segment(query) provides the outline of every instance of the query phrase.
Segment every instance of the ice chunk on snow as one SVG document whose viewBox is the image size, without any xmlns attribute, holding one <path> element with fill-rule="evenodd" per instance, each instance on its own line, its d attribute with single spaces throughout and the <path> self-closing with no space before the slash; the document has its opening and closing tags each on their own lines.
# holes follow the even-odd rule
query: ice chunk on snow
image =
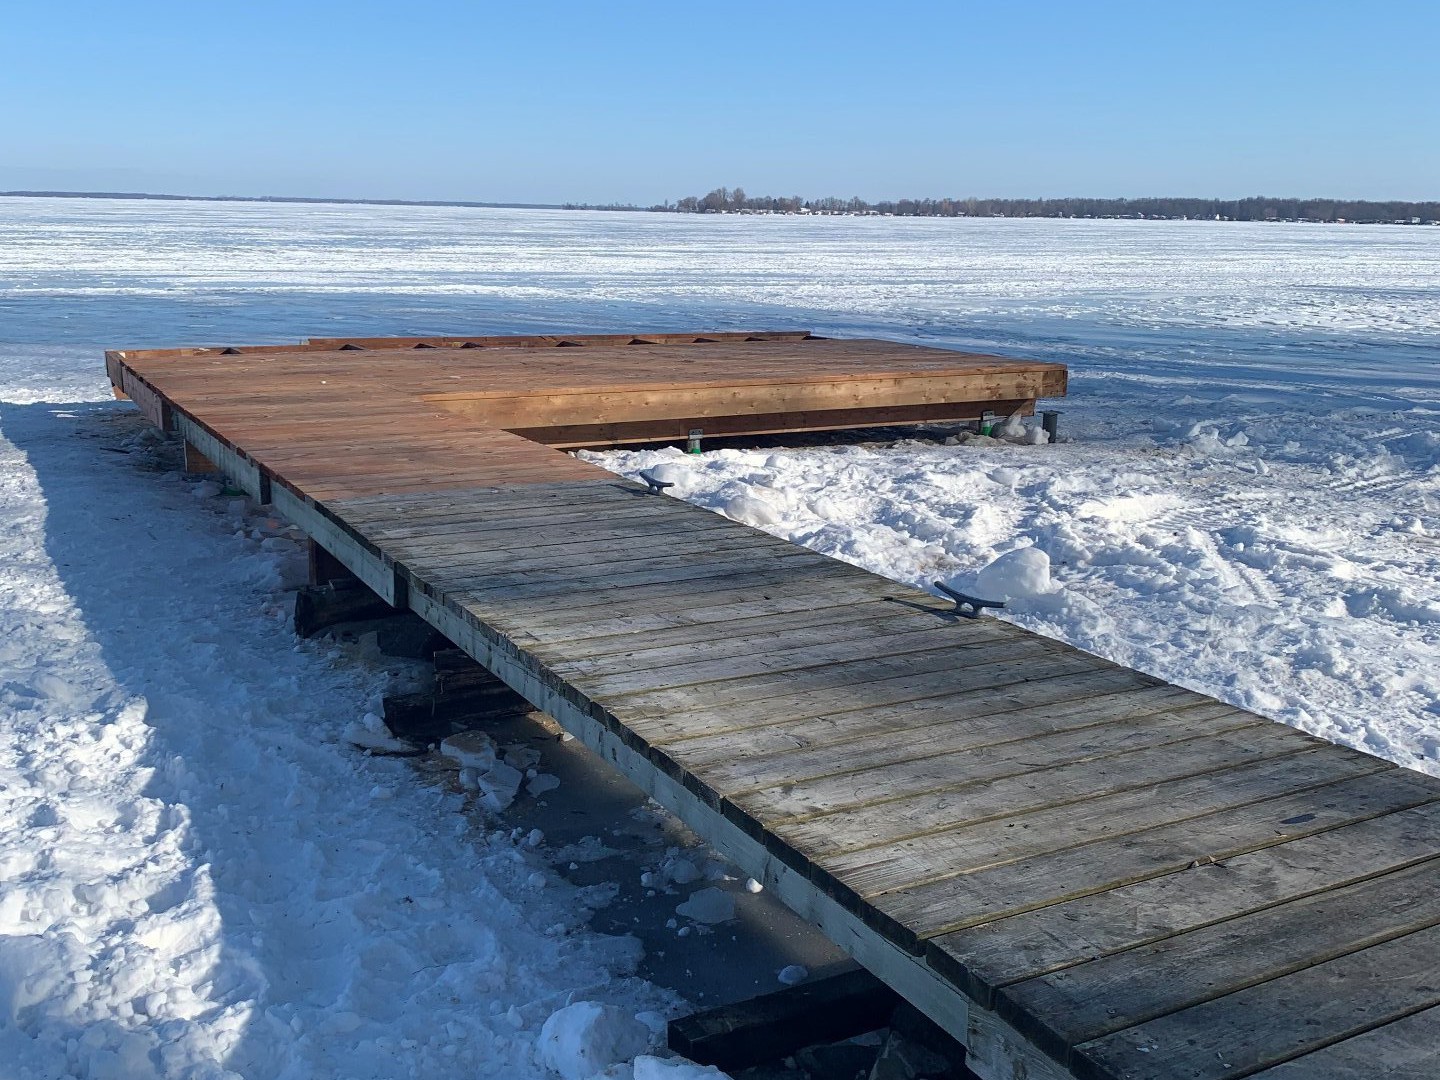
<svg viewBox="0 0 1440 1080">
<path fill-rule="evenodd" d="M 730 894 L 717 887 L 709 887 L 695 891 L 688 899 L 677 906 L 675 910 L 678 914 L 702 923 L 715 924 L 727 921 L 735 916 L 735 902 Z"/>
<path fill-rule="evenodd" d="M 1017 414 L 1010 414 L 993 433 L 1000 438 L 1015 439 L 1023 437 L 1025 433 L 1025 428 L 1022 418 Z"/>
<path fill-rule="evenodd" d="M 409 744 L 392 736 L 385 726 L 382 718 L 372 712 L 367 712 L 361 719 L 352 722 L 345 728 L 344 737 L 351 743 L 364 749 L 386 752 L 405 751 L 412 750 Z"/>
<path fill-rule="evenodd" d="M 468 731 L 452 735 L 442 741 L 439 748 L 441 754 L 451 759 L 463 768 L 472 768 L 482 772 L 488 769 L 497 762 L 497 748 L 493 740 L 482 732 Z"/>
<path fill-rule="evenodd" d="M 980 570 L 976 577 L 974 591 L 984 599 L 1006 600 L 1046 595 L 1057 590 L 1050 576 L 1050 561 L 1048 555 L 1038 548 L 1030 546 L 1005 553 Z"/>
<path fill-rule="evenodd" d="M 471 731 L 450 736 L 440 743 L 440 753 L 461 766 L 459 780 L 462 788 L 480 793 L 479 803 L 492 811 L 499 812 L 507 808 L 513 801 L 525 776 L 521 771 L 498 759 L 496 743 L 483 733 Z"/>
<path fill-rule="evenodd" d="M 648 1048 L 651 1035 L 649 1028 L 623 1009 L 591 1001 L 584 1001 L 571 1004 L 553 1013 L 542 1026 L 536 1050 L 541 1064 L 553 1070 L 566 1080 L 586 1080 L 613 1065 L 633 1058 Z"/>
<path fill-rule="evenodd" d="M 701 869 L 691 860 L 678 857 L 668 859 L 664 867 L 665 876 L 672 882 L 682 885 L 693 883 L 703 876 Z"/>
<path fill-rule="evenodd" d="M 666 1036 L 668 1028 L 668 1021 L 664 1015 L 651 1009 L 636 1014 L 635 1019 L 645 1025 L 656 1039 Z"/>
<path fill-rule="evenodd" d="M 490 810 L 498 813 L 508 808 L 515 798 L 524 777 L 520 771 L 501 762 L 496 762 L 487 770 L 479 771 L 476 780 L 481 795 L 479 801 Z"/>
<path fill-rule="evenodd" d="M 538 773 L 528 779 L 527 786 L 528 793 L 533 796 L 540 796 L 561 786 L 561 781 L 554 774 Z"/>
<path fill-rule="evenodd" d="M 520 743 L 512 743 L 503 747 L 501 753 L 506 763 L 521 770 L 527 770 L 540 762 L 541 758 L 540 752 L 533 747 Z"/>
</svg>

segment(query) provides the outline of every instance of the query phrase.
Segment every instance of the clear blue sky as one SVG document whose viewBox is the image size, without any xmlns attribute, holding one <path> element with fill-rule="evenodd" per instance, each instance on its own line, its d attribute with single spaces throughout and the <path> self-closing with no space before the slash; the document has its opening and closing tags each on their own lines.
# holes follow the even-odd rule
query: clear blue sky
<svg viewBox="0 0 1440 1080">
<path fill-rule="evenodd" d="M 738 184 L 754 195 L 1311 195 L 1440 199 L 1440 3 L 1223 2 L 1206 4 L 1077 2 L 824 4 L 473 2 L 434 0 L 209 3 L 17 1 L 0 22 L 0 187 L 533 201 L 656 201 Z"/>
</svg>

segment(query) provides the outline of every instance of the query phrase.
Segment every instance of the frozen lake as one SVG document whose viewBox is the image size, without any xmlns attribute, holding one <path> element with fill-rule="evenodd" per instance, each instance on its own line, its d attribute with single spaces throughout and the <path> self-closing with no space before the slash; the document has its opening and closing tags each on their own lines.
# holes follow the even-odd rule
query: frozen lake
<svg viewBox="0 0 1440 1080">
<path fill-rule="evenodd" d="M 23 199 L 0 199 L 0 333 L 7 342 L 155 345 L 291 339 L 303 334 L 394 334 L 506 332 L 534 326 L 579 329 L 806 325 L 830 333 L 878 332 L 1129 367 L 1153 359 L 1290 365 L 1303 370 L 1356 359 L 1397 365 L 1421 361 L 1440 331 L 1440 229 L 1196 222 L 758 217 L 364 206 Z"/>
<path fill-rule="evenodd" d="M 345 740 L 391 677 L 375 658 L 293 640 L 281 586 L 304 567 L 284 528 L 166 470 L 129 406 L 110 401 L 102 348 L 294 341 L 307 336 L 786 328 L 954 345 L 1070 364 L 1060 445 L 908 443 L 790 450 L 646 451 L 595 455 L 618 472 L 665 464 L 676 474 L 675 494 L 901 581 L 1007 589 L 1010 620 L 1408 767 L 1440 775 L 1440 229 L 1165 222 L 716 217 L 432 208 L 0 199 L 0 805 L 0 1014 L 0 1056 L 30 1076 L 542 1076 L 534 1054 L 544 1018 L 576 991 L 638 1011 L 674 1001 L 634 979 L 635 943 L 586 930 L 587 908 L 607 901 L 567 884 L 542 840 L 474 829 L 400 761 L 360 758 Z M 1020 548 L 1027 573 L 1002 572 Z"/>
<path fill-rule="evenodd" d="M 1440 490 L 1440 228 L 1200 222 L 756 217 L 447 208 L 3 198 L 0 202 L 0 336 L 8 398 L 83 399 L 104 396 L 100 348 L 289 341 L 307 336 L 805 327 L 821 334 L 883 336 L 1069 363 L 1073 372 L 1063 429 L 1074 441 L 1047 455 L 999 449 L 961 455 L 928 447 L 852 461 L 801 452 L 783 460 L 832 494 L 852 483 L 853 499 L 804 500 L 793 476 L 768 528 L 898 578 L 965 577 L 1013 546 L 1041 545 L 1073 602 L 1098 609 L 1015 612 L 1034 628 L 1318 732 L 1436 770 L 1440 753 Z M 688 496 L 718 506 L 737 495 L 757 463 L 713 455 Z M 607 456 L 615 469 L 654 457 Z"/>
</svg>

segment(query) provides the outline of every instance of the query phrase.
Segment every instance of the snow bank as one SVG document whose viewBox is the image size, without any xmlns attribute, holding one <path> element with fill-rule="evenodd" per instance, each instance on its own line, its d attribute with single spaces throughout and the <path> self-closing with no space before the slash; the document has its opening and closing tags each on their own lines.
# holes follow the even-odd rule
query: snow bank
<svg viewBox="0 0 1440 1080">
<path fill-rule="evenodd" d="M 1336 411 L 1333 390 L 1294 388 L 1289 398 L 1217 420 L 1214 388 L 1179 405 L 1172 385 L 1143 393 L 1127 383 L 1087 394 L 1082 380 L 1066 410 L 1071 440 L 1039 447 L 979 439 L 952 445 L 923 442 L 781 451 L 720 450 L 689 460 L 684 498 L 739 519 L 753 515 L 769 532 L 922 589 L 938 578 L 966 593 L 1009 602 L 1003 617 L 1116 661 L 1402 764 L 1440 775 L 1440 436 L 1440 386 L 1429 411 Z M 672 455 L 668 450 L 583 455 L 628 476 Z M 771 511 L 736 512 L 736 498 L 757 490 Z"/>
<path fill-rule="evenodd" d="M 974 593 L 983 598 L 1005 601 L 1038 597 L 1054 592 L 1057 587 L 1051 579 L 1051 564 L 1048 554 L 1033 545 L 1003 554 L 982 568 L 975 576 Z"/>
<path fill-rule="evenodd" d="M 777 507 L 770 501 L 751 493 L 740 493 L 725 500 L 721 511 L 727 516 L 742 523 L 758 527 L 776 524 L 781 520 L 781 515 Z"/>
<path fill-rule="evenodd" d="M 351 744 L 379 745 L 378 696 L 396 674 L 375 651 L 296 640 L 289 625 L 289 597 L 277 591 L 295 551 L 282 523 L 249 514 L 168 470 L 150 431 L 127 403 L 57 406 L 0 402 L 0 1063 L 14 1077 L 184 1077 L 196 1080 L 280 1077 L 547 1076 L 535 1053 L 543 1021 L 580 987 L 629 1012 L 670 1008 L 670 997 L 629 977 L 640 956 L 635 940 L 589 933 L 579 893 L 549 872 L 527 836 L 477 835 L 460 799 L 425 783 L 403 759 L 372 756 Z M 89 350 L 66 361 L 94 374 Z"/>
</svg>

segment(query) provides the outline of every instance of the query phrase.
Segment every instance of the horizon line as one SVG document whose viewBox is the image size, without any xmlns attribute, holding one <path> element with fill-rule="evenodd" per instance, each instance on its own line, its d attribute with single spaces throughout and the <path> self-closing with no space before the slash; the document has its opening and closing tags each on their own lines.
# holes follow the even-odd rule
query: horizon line
<svg viewBox="0 0 1440 1080">
<path fill-rule="evenodd" d="M 0 192 L 0 197 L 29 198 L 115 199 L 135 200 L 359 205 L 518 209 L 588 209 L 649 211 L 659 209 L 673 209 L 669 202 L 645 205 L 631 203 L 539 202 L 284 195 L 213 195 L 142 192 L 19 189 Z M 1087 195 L 1048 196 L 927 196 L 916 199 L 904 197 L 860 201 L 867 202 L 940 201 L 962 202 L 1015 201 L 1039 202 L 1075 200 L 1120 203 L 1181 200 L 1236 202 L 1252 200 L 1421 205 L 1440 203 L 1440 199 L 1398 199 L 1342 197 L 1336 196 L 1254 195 L 1230 197 L 1194 195 L 1097 196 Z M 822 196 L 819 201 L 840 197 Z"/>
</svg>

